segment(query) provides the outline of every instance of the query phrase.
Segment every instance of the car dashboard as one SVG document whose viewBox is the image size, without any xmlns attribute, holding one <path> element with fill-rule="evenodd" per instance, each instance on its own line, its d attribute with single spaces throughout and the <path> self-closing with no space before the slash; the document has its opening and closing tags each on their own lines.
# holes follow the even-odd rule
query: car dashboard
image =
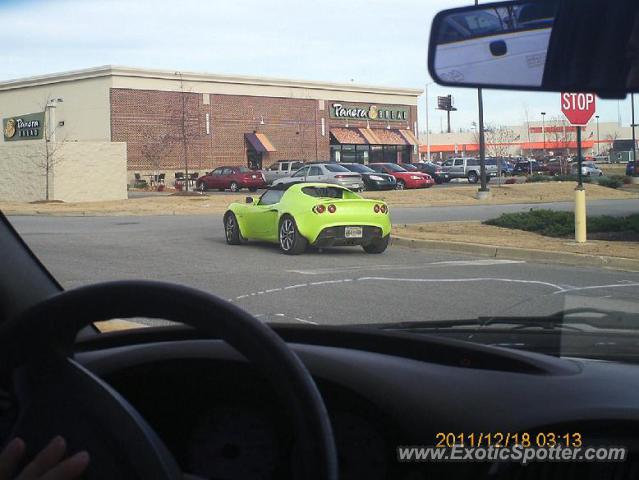
<svg viewBox="0 0 639 480">
<path fill-rule="evenodd" d="M 510 478 L 615 479 L 636 478 L 639 471 L 637 432 L 639 428 L 639 366 L 582 359 L 565 359 L 423 335 L 410 335 L 352 328 L 283 326 L 275 328 L 304 362 L 318 384 L 331 418 L 338 451 L 341 479 L 391 480 L 424 480 L 432 478 Z M 286 413 L 280 406 L 278 396 L 256 369 L 222 340 L 201 338 L 189 328 L 171 327 L 102 335 L 99 339 L 81 342 L 75 359 L 111 384 L 136 407 L 167 444 L 184 471 L 212 479 L 296 479 L 296 446 Z M 580 432 L 586 446 L 627 446 L 631 455 L 622 463 L 538 463 L 522 466 L 516 463 L 413 463 L 397 461 L 397 447 L 405 445 L 430 446 L 437 444 L 437 435 L 464 432 Z"/>
</svg>

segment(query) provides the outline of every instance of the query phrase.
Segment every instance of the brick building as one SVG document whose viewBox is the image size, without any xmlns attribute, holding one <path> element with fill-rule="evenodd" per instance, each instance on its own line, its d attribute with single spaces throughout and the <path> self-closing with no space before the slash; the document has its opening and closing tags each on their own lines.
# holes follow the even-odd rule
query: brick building
<svg viewBox="0 0 639 480">
<path fill-rule="evenodd" d="M 126 143 L 129 178 L 136 172 L 143 174 L 165 172 L 169 181 L 174 171 L 206 172 L 219 165 L 245 165 L 255 168 L 265 168 L 275 161 L 284 159 L 309 160 L 410 162 L 417 160 L 417 100 L 421 90 L 261 78 L 150 70 L 107 66 L 89 69 L 0 82 L 0 116 L 4 119 L 44 111 L 50 99 L 59 99 L 54 108 L 47 108 L 46 119 L 54 128 L 57 141 L 105 141 Z"/>
</svg>

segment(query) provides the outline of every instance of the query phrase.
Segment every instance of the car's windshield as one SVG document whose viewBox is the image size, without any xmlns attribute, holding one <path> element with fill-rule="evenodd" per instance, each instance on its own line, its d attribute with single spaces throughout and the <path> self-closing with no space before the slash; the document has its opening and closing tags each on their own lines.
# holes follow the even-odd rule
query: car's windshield
<svg viewBox="0 0 639 480">
<path fill-rule="evenodd" d="M 360 164 L 348 164 L 344 165 L 341 165 L 351 171 L 359 173 L 375 173 L 375 171 L 368 167 L 364 165 Z"/>
<path fill-rule="evenodd" d="M 391 171 L 396 172 L 405 172 L 408 171 L 404 168 L 398 165 L 394 164 L 385 164 L 384 167 Z"/>
<path fill-rule="evenodd" d="M 624 335 L 638 335 L 634 354 L 639 354 L 639 198 L 635 109 L 631 98 L 598 98 L 588 122 L 570 122 L 561 93 L 454 87 L 474 73 L 508 79 L 545 65 L 546 50 L 528 50 L 522 39 L 543 34 L 545 44 L 564 44 L 547 29 L 547 9 L 521 4 L 509 10 L 508 23 L 489 5 L 483 11 L 454 10 L 433 40 L 439 50 L 453 52 L 446 82 L 431 78 L 427 63 L 431 23 L 439 11 L 452 6 L 443 0 L 322 1 L 146 2 L 60 0 L 0 2 L 3 67 L 0 71 L 0 209 L 64 289 L 120 279 L 153 279 L 191 286 L 219 296 L 266 322 L 313 326 L 360 325 L 373 330 L 393 323 L 408 331 L 419 322 L 446 322 L 508 317 L 521 320 L 571 310 L 573 320 L 619 312 L 636 315 Z M 533 328 L 510 325 L 509 344 L 530 348 L 522 338 Z M 596 77 L 608 75 L 610 66 L 594 60 L 587 65 Z M 546 329 L 567 345 L 576 329 Z M 607 47 L 594 41 L 583 46 L 599 59 Z M 601 330 L 580 326 L 579 334 L 599 338 Z M 159 319 L 134 319 L 136 325 L 167 325 Z M 444 335 L 453 325 L 439 324 L 433 335 Z M 580 353 L 586 357 L 599 347 L 593 341 Z M 576 25 L 574 29 L 599 29 L 599 24 Z M 454 53 L 469 47 L 467 58 Z M 490 321 L 479 328 L 497 328 Z M 473 6 L 470 0 L 453 6 Z"/>
<path fill-rule="evenodd" d="M 349 172 L 349 170 L 341 165 L 327 164 L 328 165 L 324 165 L 324 168 L 330 172 L 336 173 Z"/>
</svg>

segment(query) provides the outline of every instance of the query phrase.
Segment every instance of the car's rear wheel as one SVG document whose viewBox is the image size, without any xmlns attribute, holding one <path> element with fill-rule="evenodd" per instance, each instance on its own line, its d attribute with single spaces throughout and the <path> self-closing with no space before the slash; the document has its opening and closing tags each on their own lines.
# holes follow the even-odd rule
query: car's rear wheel
<svg viewBox="0 0 639 480">
<path fill-rule="evenodd" d="M 478 176 L 476 172 L 472 171 L 470 173 L 469 171 L 467 178 L 469 183 L 470 183 L 474 184 L 478 182 Z"/>
<path fill-rule="evenodd" d="M 241 241 L 242 239 L 240 229 L 236 216 L 231 212 L 226 214 L 224 219 L 225 233 L 227 243 L 231 245 L 238 245 L 242 243 Z"/>
<path fill-rule="evenodd" d="M 375 239 L 369 243 L 361 246 L 365 252 L 371 254 L 376 254 L 383 253 L 387 249 L 390 239 L 390 234 L 385 237 L 379 239 Z"/>
<path fill-rule="evenodd" d="M 279 227 L 279 239 L 280 247 L 283 253 L 291 255 L 295 255 L 303 253 L 306 249 L 308 245 L 308 241 L 299 233 L 294 219 L 291 216 L 287 215 L 282 218 Z"/>
<path fill-rule="evenodd" d="M 237 182 L 231 182 L 229 188 L 231 192 L 237 192 L 241 189 L 240 188 Z"/>
<path fill-rule="evenodd" d="M 395 187 L 397 191 L 398 190 L 404 190 L 405 188 L 405 182 L 402 180 L 398 180 Z"/>
<path fill-rule="evenodd" d="M 199 191 L 203 192 L 206 192 L 208 189 L 206 183 L 203 181 L 196 183 L 196 187 Z"/>
</svg>

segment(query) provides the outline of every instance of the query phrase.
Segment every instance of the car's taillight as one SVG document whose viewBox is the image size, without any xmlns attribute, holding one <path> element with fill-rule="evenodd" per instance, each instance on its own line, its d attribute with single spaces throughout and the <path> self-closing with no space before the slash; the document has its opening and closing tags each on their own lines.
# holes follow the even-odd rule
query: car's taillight
<svg viewBox="0 0 639 480">
<path fill-rule="evenodd" d="M 387 213 L 388 209 L 386 205 L 381 205 L 380 210 L 383 214 Z"/>
<path fill-rule="evenodd" d="M 336 206 L 332 204 L 331 203 L 328 207 L 328 212 L 331 213 L 335 213 L 336 211 Z"/>
<path fill-rule="evenodd" d="M 375 204 L 374 207 L 374 211 L 375 213 L 379 213 L 380 211 L 380 206 L 377 204 Z"/>
<path fill-rule="evenodd" d="M 313 211 L 316 213 L 320 214 L 324 213 L 325 209 L 325 206 L 323 205 L 317 205 L 313 207 Z"/>
</svg>

